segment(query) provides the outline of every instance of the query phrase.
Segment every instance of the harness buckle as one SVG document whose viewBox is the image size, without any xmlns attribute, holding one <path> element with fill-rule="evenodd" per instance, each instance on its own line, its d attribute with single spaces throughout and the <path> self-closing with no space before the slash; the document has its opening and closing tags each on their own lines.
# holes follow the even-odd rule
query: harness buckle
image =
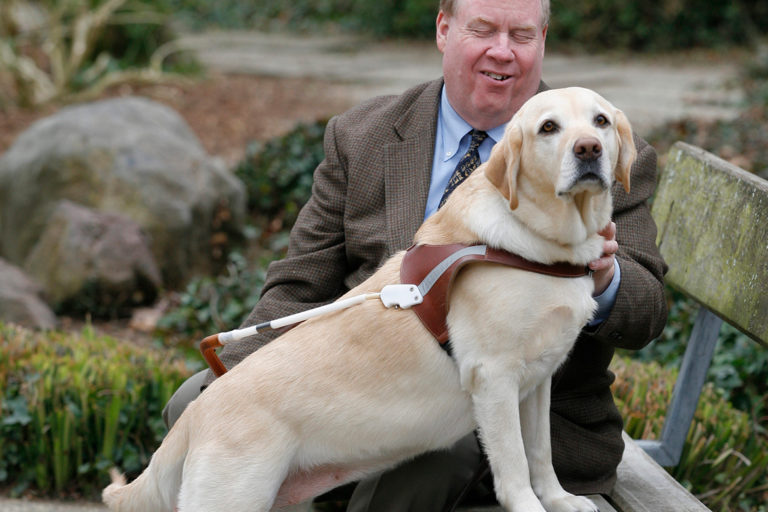
<svg viewBox="0 0 768 512">
<path fill-rule="evenodd" d="M 384 286 L 380 292 L 380 298 L 385 307 L 389 308 L 393 307 L 406 309 L 423 302 L 423 296 L 417 285 L 411 284 L 393 284 Z"/>
</svg>

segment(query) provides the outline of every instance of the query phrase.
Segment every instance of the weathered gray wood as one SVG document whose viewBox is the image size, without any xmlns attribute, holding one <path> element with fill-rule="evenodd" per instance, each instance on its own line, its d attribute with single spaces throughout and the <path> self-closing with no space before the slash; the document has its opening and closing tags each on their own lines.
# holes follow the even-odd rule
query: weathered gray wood
<svg viewBox="0 0 768 512">
<path fill-rule="evenodd" d="M 764 342 L 768 339 L 768 208 L 768 182 L 691 145 L 679 142 L 671 149 L 655 197 L 652 212 L 659 229 L 657 242 L 670 270 L 666 277 L 668 283 L 690 296 L 748 335 Z"/>
<path fill-rule="evenodd" d="M 721 318 L 702 307 L 698 314 L 686 349 L 680 372 L 673 391 L 672 400 L 667 413 L 660 440 L 641 440 L 636 443 L 659 464 L 668 468 L 678 464 L 706 377 L 714 352 L 722 322 Z"/>
<path fill-rule="evenodd" d="M 624 512 L 705 512 L 709 510 L 662 468 L 624 433 L 625 448 L 622 461 L 617 469 L 618 479 L 609 497 L 616 505 L 617 510 Z"/>
<path fill-rule="evenodd" d="M 618 512 L 602 495 L 590 495 L 586 496 L 594 502 L 598 506 L 599 512 Z M 504 512 L 503 508 L 499 506 L 490 506 L 488 507 L 475 507 L 459 508 L 456 512 Z"/>
</svg>

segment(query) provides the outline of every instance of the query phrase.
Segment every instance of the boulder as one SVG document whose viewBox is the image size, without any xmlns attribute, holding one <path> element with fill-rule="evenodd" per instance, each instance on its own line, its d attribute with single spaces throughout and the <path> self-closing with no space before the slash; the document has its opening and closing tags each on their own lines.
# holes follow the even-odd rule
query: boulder
<svg viewBox="0 0 768 512">
<path fill-rule="evenodd" d="M 153 303 L 162 285 L 159 268 L 149 247 L 148 240 L 136 222 L 121 215 L 96 211 L 63 199 L 58 204 L 37 242 L 28 255 L 24 268 L 42 287 L 55 309 L 78 313 L 90 312 L 97 316 L 113 316 L 123 314 L 135 307 Z"/>
<path fill-rule="evenodd" d="M 51 309 L 41 296 L 42 288 L 36 283 L 19 268 L 0 258 L 0 320 L 21 325 L 32 328 L 45 329 L 53 329 L 56 324 L 56 317 Z"/>
<path fill-rule="evenodd" d="M 221 250 L 214 245 L 240 233 L 245 215 L 245 190 L 243 184 L 218 161 L 208 156 L 184 120 L 172 109 L 145 98 L 130 97 L 105 100 L 66 108 L 35 123 L 23 133 L 0 159 L 0 255 L 18 265 L 23 265 L 45 231 L 60 200 L 64 199 L 100 212 L 119 214 L 136 222 L 148 236 L 151 250 L 160 268 L 164 283 L 171 287 L 180 286 L 194 271 L 208 272 L 212 267 L 212 256 Z"/>
</svg>

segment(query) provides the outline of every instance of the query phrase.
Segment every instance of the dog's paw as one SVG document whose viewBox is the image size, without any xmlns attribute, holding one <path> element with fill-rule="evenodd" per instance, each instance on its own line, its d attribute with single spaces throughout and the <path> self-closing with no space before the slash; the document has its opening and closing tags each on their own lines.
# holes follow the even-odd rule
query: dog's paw
<svg viewBox="0 0 768 512">
<path fill-rule="evenodd" d="M 543 505 L 547 512 L 599 512 L 598 507 L 589 499 L 585 497 L 577 496 L 567 493 L 550 499 L 544 498 L 541 500 Z"/>
<path fill-rule="evenodd" d="M 497 499 L 504 509 L 513 512 L 547 512 L 540 501 L 536 496 L 532 490 L 525 491 L 514 493 L 506 493 L 502 492 L 497 495 Z"/>
</svg>

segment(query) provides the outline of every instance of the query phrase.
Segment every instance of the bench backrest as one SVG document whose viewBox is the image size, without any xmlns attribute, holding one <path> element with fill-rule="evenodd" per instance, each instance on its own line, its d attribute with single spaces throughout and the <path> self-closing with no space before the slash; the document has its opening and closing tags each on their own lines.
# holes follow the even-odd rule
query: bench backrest
<svg viewBox="0 0 768 512">
<path fill-rule="evenodd" d="M 768 182 L 696 147 L 678 141 L 671 149 L 656 192 L 652 212 L 658 227 L 657 245 L 670 268 L 665 282 L 703 305 L 696 319 L 681 367 L 660 440 L 637 442 L 662 466 L 673 466 L 678 463 L 714 351 L 720 327 L 723 319 L 762 344 L 768 340 Z"/>
<path fill-rule="evenodd" d="M 657 241 L 661 252 L 670 267 L 666 281 L 748 335 L 764 342 L 768 340 L 768 182 L 696 147 L 679 142 L 671 149 L 657 191 L 652 210 L 659 230 Z"/>
</svg>

